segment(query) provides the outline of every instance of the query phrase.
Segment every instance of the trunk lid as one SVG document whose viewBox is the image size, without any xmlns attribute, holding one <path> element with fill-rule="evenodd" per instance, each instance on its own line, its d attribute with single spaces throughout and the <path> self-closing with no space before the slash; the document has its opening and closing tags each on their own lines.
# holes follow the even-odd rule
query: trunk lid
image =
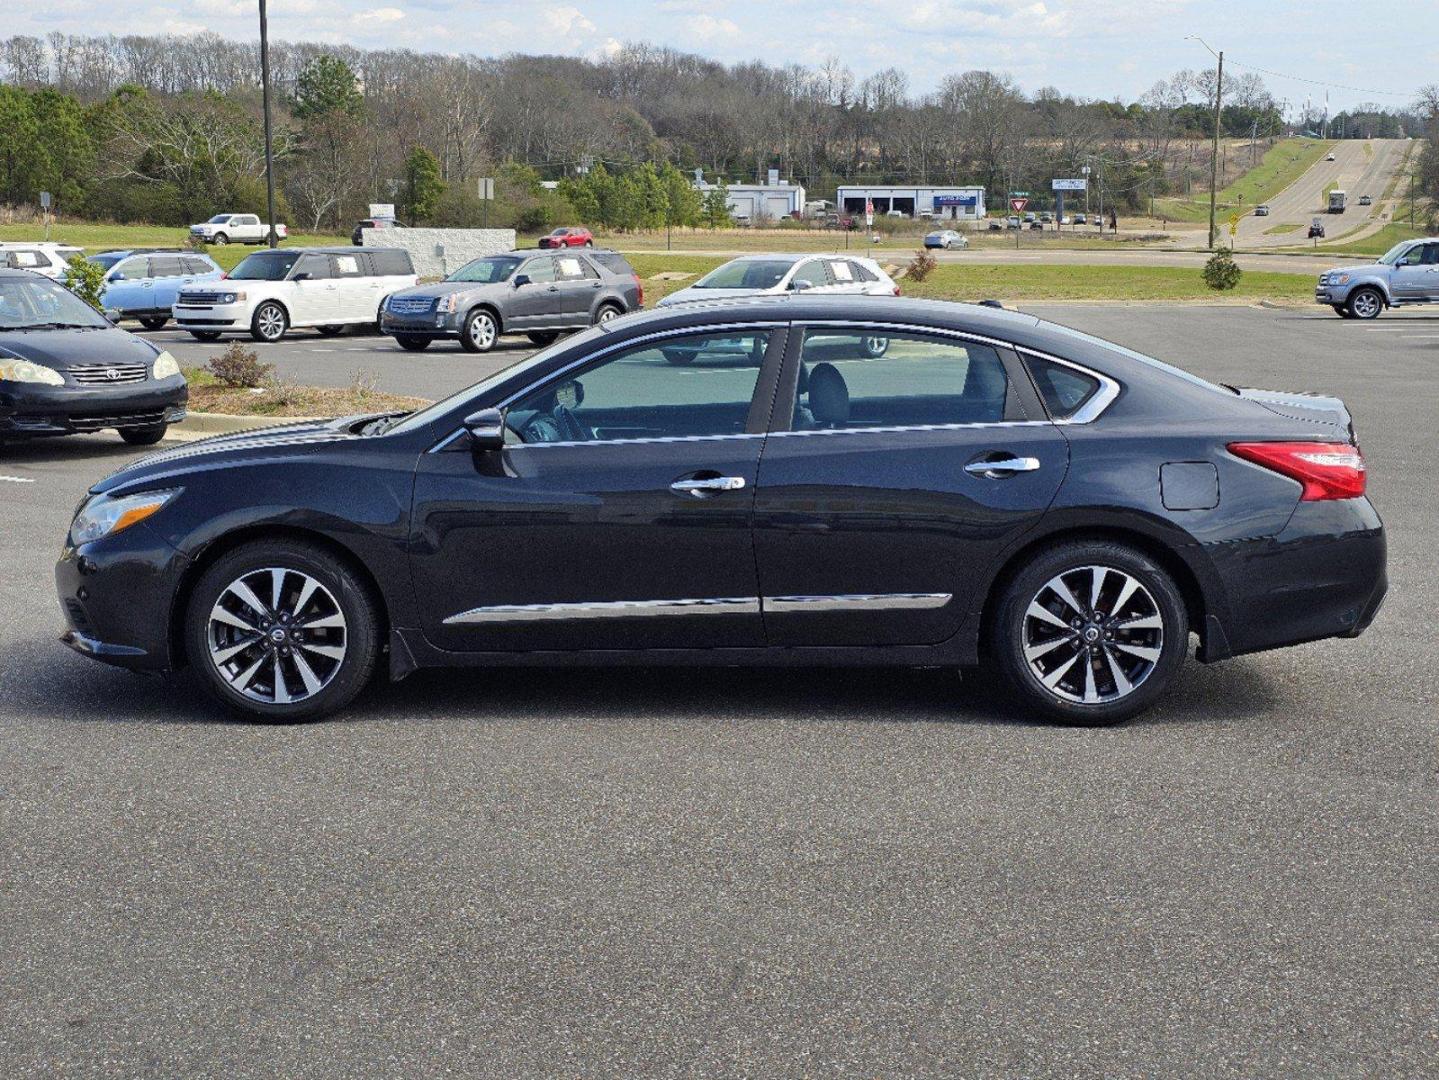
<svg viewBox="0 0 1439 1080">
<path fill-rule="evenodd" d="M 1275 414 L 1300 421 L 1321 423 L 1333 428 L 1352 442 L 1354 438 L 1354 433 L 1351 414 L 1341 399 L 1331 396 L 1294 392 L 1273 391 L 1248 388 L 1235 388 L 1240 397 L 1257 403 Z"/>
</svg>

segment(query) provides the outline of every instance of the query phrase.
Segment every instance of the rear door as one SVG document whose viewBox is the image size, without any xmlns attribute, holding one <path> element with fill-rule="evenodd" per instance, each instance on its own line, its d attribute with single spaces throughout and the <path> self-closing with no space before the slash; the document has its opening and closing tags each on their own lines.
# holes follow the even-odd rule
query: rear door
<svg viewBox="0 0 1439 1080">
<path fill-rule="evenodd" d="M 564 326 L 589 326 L 591 310 L 602 287 L 599 272 L 580 255 L 573 253 L 566 253 L 555 256 L 557 283 L 560 288 L 560 320 Z"/>
<path fill-rule="evenodd" d="M 1043 415 L 1032 387 L 1012 352 L 955 336 L 894 331 L 881 325 L 814 325 L 793 328 L 786 372 L 774 415 L 793 418 L 789 431 L 770 435 L 761 462 L 755 512 L 756 551 L 768 642 L 772 645 L 875 645 L 939 643 L 956 633 L 969 607 L 972 588 L 1007 545 L 1036 524 L 1052 501 L 1068 468 L 1068 443 Z M 887 342 L 877 358 L 873 342 Z"/>
<path fill-rule="evenodd" d="M 329 256 L 330 270 L 335 288 L 335 323 L 352 323 L 372 321 L 377 318 L 381 296 L 381 281 L 372 272 L 368 255 L 364 253 L 334 254 Z"/>
</svg>

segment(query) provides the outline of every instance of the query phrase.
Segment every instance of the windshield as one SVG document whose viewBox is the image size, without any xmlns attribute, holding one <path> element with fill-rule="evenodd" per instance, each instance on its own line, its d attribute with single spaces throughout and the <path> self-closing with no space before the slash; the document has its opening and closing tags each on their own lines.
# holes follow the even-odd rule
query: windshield
<svg viewBox="0 0 1439 1080">
<path fill-rule="evenodd" d="M 764 289 L 776 287 L 794 264 L 793 260 L 779 260 L 752 259 L 748 260 L 736 260 L 719 267 L 702 278 L 691 287 L 695 289 Z"/>
<path fill-rule="evenodd" d="M 499 257 L 485 257 L 467 263 L 449 276 L 446 280 L 457 282 L 495 283 L 506 281 L 521 261 L 517 258 Z"/>
<path fill-rule="evenodd" d="M 286 277 L 301 253 L 297 251 L 267 251 L 248 255 L 229 275 L 230 279 L 279 281 Z"/>
<path fill-rule="evenodd" d="M 113 253 L 104 253 L 89 257 L 88 261 L 97 265 L 107 270 L 113 267 L 126 257 L 126 253 L 122 252 L 117 252 Z"/>
<path fill-rule="evenodd" d="M 221 215 L 217 215 L 208 220 L 208 223 L 225 223 L 229 221 L 230 214 L 222 214 Z"/>
<path fill-rule="evenodd" d="M 550 236 L 567 236 L 569 233 L 569 229 L 565 227 L 561 227 L 553 230 Z"/>
<path fill-rule="evenodd" d="M 0 331 L 31 327 L 69 326 L 87 328 L 100 328 L 110 325 L 101 315 L 60 284 L 46 279 L 0 277 Z"/>
<path fill-rule="evenodd" d="M 372 434 L 401 433 L 416 430 L 454 410 L 466 401 L 477 397 L 504 381 L 533 369 L 546 362 L 559 351 L 589 344 L 603 338 L 609 332 L 597 325 L 560 341 L 449 396 L 404 417 L 383 428 L 368 432 Z"/>
<path fill-rule="evenodd" d="M 1391 248 L 1377 261 L 1381 264 L 1391 266 L 1397 264 L 1398 260 L 1406 253 L 1411 245 L 1412 241 L 1402 241 Z"/>
</svg>

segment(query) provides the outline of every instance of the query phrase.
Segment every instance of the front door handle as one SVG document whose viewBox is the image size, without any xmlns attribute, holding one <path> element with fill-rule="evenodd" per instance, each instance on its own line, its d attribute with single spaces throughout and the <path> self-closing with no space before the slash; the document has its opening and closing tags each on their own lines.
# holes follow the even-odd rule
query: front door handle
<svg viewBox="0 0 1439 1080">
<path fill-rule="evenodd" d="M 736 476 L 709 476 L 680 479 L 670 485 L 671 490 L 681 494 L 687 494 L 697 497 L 704 497 L 708 495 L 722 492 L 740 490 L 746 487 L 745 477 Z"/>
<path fill-rule="evenodd" d="M 1037 471 L 1040 467 L 1039 459 L 1033 457 L 993 456 L 974 461 L 964 466 L 966 473 L 994 478 L 1006 477 L 1017 473 Z"/>
</svg>

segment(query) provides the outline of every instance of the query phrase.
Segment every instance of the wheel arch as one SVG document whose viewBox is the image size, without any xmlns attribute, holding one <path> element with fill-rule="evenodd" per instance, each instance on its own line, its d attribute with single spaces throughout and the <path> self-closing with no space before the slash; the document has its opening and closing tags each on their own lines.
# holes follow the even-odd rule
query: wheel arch
<svg viewBox="0 0 1439 1080">
<path fill-rule="evenodd" d="M 505 319 L 495 303 L 489 300 L 482 300 L 471 304 L 466 311 L 464 323 L 468 323 L 469 318 L 475 313 L 482 310 L 488 312 L 496 322 L 497 334 L 505 333 Z"/>
<path fill-rule="evenodd" d="M 292 314 L 284 300 L 278 297 L 270 296 L 257 301 L 251 311 L 249 323 L 253 325 L 256 314 L 260 308 L 266 304 L 273 304 L 279 307 L 285 316 L 287 330 L 294 327 Z"/>
<path fill-rule="evenodd" d="M 196 584 L 205 571 L 223 556 L 250 542 L 260 540 L 291 540 L 308 544 L 326 551 L 354 571 L 369 593 L 379 617 L 378 639 L 382 644 L 389 640 L 391 620 L 387 599 L 374 574 L 352 549 L 326 534 L 300 526 L 258 523 L 241 527 L 214 540 L 198 553 L 186 568 L 171 602 L 167 630 L 171 667 L 177 669 L 188 665 L 184 636 L 184 615 Z"/>
</svg>

